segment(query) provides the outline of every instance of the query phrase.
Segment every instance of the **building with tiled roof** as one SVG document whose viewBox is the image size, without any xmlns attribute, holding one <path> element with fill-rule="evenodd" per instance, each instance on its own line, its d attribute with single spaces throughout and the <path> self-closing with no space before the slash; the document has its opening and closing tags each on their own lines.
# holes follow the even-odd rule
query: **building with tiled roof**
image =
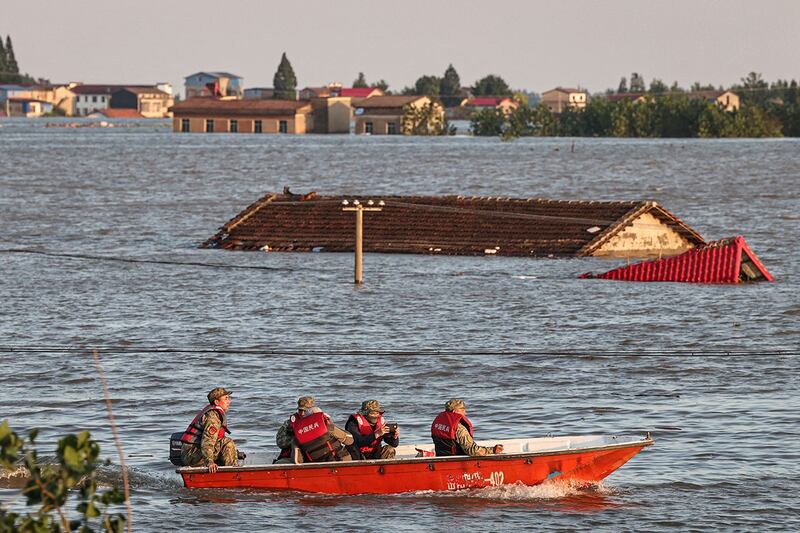
<svg viewBox="0 0 800 533">
<path fill-rule="evenodd" d="M 173 118 L 173 130 L 177 132 L 210 133 L 305 133 L 313 127 L 312 105 L 305 101 L 266 99 L 220 99 L 208 97 L 206 98 L 193 98 L 179 102 L 172 106 Z"/>
<path fill-rule="evenodd" d="M 518 102 L 508 97 L 502 97 L 498 98 L 492 97 L 478 97 L 461 100 L 461 107 L 465 107 L 472 111 L 480 111 L 486 109 L 496 109 L 501 110 L 504 114 L 508 114 L 519 107 Z"/>
<path fill-rule="evenodd" d="M 185 98 L 187 99 L 196 97 L 215 96 L 242 98 L 243 94 L 243 78 L 232 73 L 214 71 L 206 72 L 202 71 L 189 75 L 184 78 Z"/>
<path fill-rule="evenodd" d="M 588 102 L 588 93 L 582 89 L 557 87 L 557 88 L 542 93 L 541 103 L 545 105 L 554 113 L 561 113 L 567 107 L 578 109 L 585 108 Z"/>
<path fill-rule="evenodd" d="M 372 200 L 385 202 L 381 212 L 367 212 L 364 218 L 363 249 L 368 252 L 462 255 L 545 256 L 596 256 L 636 258 L 679 254 L 705 242 L 699 234 L 671 213 L 653 201 L 567 201 L 494 197 L 442 196 L 375 196 Z M 312 251 L 351 252 L 354 248 L 354 213 L 342 211 L 344 200 L 366 203 L 371 197 L 301 195 L 268 193 L 225 224 L 217 234 L 204 243 L 202 247 L 239 250 Z"/>
<path fill-rule="evenodd" d="M 367 98 L 353 99 L 352 106 L 354 110 L 356 134 L 411 134 L 411 126 L 407 119 L 408 113 L 417 110 L 421 110 L 427 106 L 433 106 L 435 120 L 444 121 L 444 110 L 440 104 L 425 96 L 409 96 L 391 95 L 389 96 L 374 96 Z"/>
<path fill-rule="evenodd" d="M 172 96 L 164 91 L 154 86 L 125 86 L 112 92 L 110 106 L 111 109 L 126 109 L 133 110 L 145 118 L 162 118 L 170 116 L 169 109 L 174 103 Z"/>
</svg>

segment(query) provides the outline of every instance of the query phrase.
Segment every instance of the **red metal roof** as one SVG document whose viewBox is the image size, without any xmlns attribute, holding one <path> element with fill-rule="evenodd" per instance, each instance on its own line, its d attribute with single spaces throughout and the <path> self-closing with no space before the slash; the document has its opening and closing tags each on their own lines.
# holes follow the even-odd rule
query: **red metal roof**
<svg viewBox="0 0 800 533">
<path fill-rule="evenodd" d="M 370 88 L 341 88 L 339 91 L 339 95 L 343 97 L 365 98 L 368 97 L 377 91 L 377 95 L 383 96 L 383 91 L 375 87 Z"/>
<path fill-rule="evenodd" d="M 503 101 L 509 98 L 499 98 L 483 97 L 481 98 L 473 98 L 468 100 L 465 105 L 471 106 L 488 107 L 494 107 Z"/>
<path fill-rule="evenodd" d="M 698 234 L 655 202 L 604 202 L 452 196 L 373 196 L 374 201 L 383 200 L 386 204 L 382 212 L 365 214 L 364 250 L 370 252 L 401 253 L 438 253 L 454 255 L 483 255 L 487 253 L 510 256 L 589 255 L 600 245 L 633 220 L 631 214 L 649 213 L 696 245 L 704 242 Z M 201 246 L 237 250 L 258 250 L 265 246 L 278 251 L 309 251 L 318 247 L 331 251 L 353 251 L 354 215 L 342 212 L 342 201 L 359 197 L 270 194 L 261 198 L 223 226 L 220 232 Z M 360 201 L 364 204 L 370 197 L 361 196 Z"/>
<path fill-rule="evenodd" d="M 707 283 L 738 283 L 742 281 L 757 281 L 761 280 L 772 281 L 773 278 L 748 246 L 743 236 L 715 241 L 672 257 L 637 263 L 596 275 L 589 273 L 583 274 L 580 278 L 592 278 L 631 281 L 661 281 Z"/>
</svg>

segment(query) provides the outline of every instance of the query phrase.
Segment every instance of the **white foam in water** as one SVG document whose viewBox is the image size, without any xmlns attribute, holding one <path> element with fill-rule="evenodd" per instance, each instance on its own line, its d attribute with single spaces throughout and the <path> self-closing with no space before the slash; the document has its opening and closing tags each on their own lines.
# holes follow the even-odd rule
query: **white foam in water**
<svg viewBox="0 0 800 533">
<path fill-rule="evenodd" d="M 613 493 L 612 488 L 606 488 L 602 482 L 588 487 L 583 483 L 571 481 L 554 481 L 532 486 L 525 485 L 521 483 L 482 488 L 443 492 L 427 491 L 418 492 L 414 494 L 434 494 L 444 496 L 467 497 L 471 498 L 516 501 L 547 500 L 554 500 L 588 493 L 605 495 Z"/>
</svg>

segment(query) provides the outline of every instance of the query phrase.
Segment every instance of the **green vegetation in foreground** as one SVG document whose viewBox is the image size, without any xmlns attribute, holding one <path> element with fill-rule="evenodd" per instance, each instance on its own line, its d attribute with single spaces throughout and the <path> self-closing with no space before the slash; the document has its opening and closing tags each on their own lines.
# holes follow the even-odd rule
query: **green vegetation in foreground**
<svg viewBox="0 0 800 533">
<path fill-rule="evenodd" d="M 800 89 L 796 81 L 779 81 L 769 85 L 756 73 L 750 73 L 741 86 L 736 86 L 729 89 L 740 96 L 741 106 L 739 110 L 727 112 L 722 105 L 701 98 L 697 98 L 675 86 L 665 93 L 663 83 L 651 83 L 651 91 L 643 94 L 643 102 L 625 99 L 615 102 L 601 96 L 594 97 L 583 109 L 567 108 L 560 114 L 552 113 L 544 104 L 530 107 L 521 101 L 518 108 L 506 116 L 500 109 L 485 109 L 472 116 L 470 130 L 477 136 L 499 136 L 504 139 L 532 136 L 683 138 L 800 137 Z"/>
<path fill-rule="evenodd" d="M 77 531 L 85 533 L 94 531 L 93 526 L 99 526 L 105 531 L 122 532 L 127 524 L 123 514 L 109 515 L 106 506 L 124 503 L 124 492 L 116 488 L 103 492 L 98 492 L 95 477 L 100 449 L 96 441 L 92 440 L 89 432 L 84 431 L 76 435 L 70 434 L 59 440 L 56 452 L 59 465 L 39 465 L 34 444 L 37 433 L 35 429 L 30 432 L 27 440 L 20 439 L 16 433 L 10 430 L 8 422 L 4 420 L 0 425 L 0 466 L 11 469 L 23 466 L 28 470 L 30 478 L 21 493 L 26 497 L 28 506 L 38 506 L 38 510 L 24 515 L 13 513 L 0 506 L 0 531 L 68 532 Z M 66 507 L 69 494 L 77 494 L 78 502 L 75 509 L 79 518 L 72 518 Z"/>
</svg>

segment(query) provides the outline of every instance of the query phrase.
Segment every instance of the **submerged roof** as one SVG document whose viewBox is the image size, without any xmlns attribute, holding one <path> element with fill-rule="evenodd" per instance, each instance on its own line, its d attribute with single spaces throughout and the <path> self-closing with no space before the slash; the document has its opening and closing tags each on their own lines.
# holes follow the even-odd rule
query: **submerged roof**
<svg viewBox="0 0 800 533">
<path fill-rule="evenodd" d="M 486 253 L 514 256 L 589 255 L 628 226 L 642 213 L 646 212 L 687 240 L 693 246 L 704 243 L 701 236 L 655 202 L 606 202 L 454 196 L 373 196 L 374 203 L 382 200 L 385 204 L 381 212 L 366 212 L 364 218 L 363 245 L 365 251 L 393 253 L 436 253 L 456 255 L 482 255 Z M 268 193 L 224 225 L 219 232 L 201 246 L 237 250 L 257 250 L 265 247 L 278 251 L 308 251 L 319 248 L 329 251 L 353 251 L 355 218 L 352 212 L 342 212 L 342 200 L 367 202 L 371 197 L 301 195 Z"/>
<path fill-rule="evenodd" d="M 582 274 L 580 278 L 592 278 L 631 281 L 659 281 L 713 283 L 738 283 L 744 281 L 772 281 L 773 278 L 749 247 L 742 235 L 713 242 L 672 257 L 642 262 L 615 269 L 596 275 L 590 273 Z"/>
</svg>

